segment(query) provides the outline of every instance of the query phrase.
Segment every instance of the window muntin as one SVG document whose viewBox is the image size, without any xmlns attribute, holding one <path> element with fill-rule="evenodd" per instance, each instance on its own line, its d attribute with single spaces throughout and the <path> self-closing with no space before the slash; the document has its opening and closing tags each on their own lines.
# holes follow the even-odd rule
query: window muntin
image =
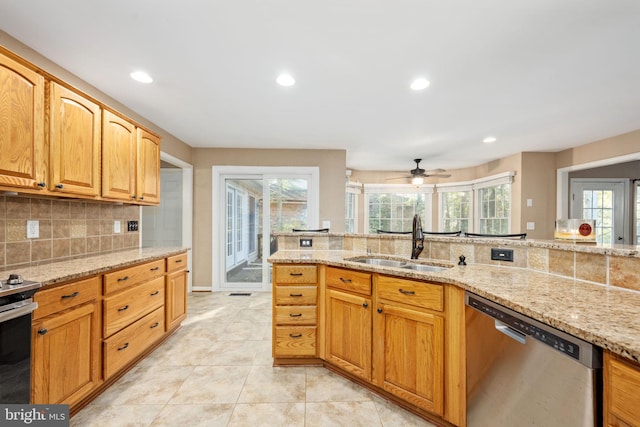
<svg viewBox="0 0 640 427">
<path fill-rule="evenodd" d="M 429 227 L 430 221 L 427 217 L 428 208 L 430 208 L 431 193 L 414 191 L 412 192 L 404 191 L 401 187 L 393 191 L 386 192 L 382 191 L 372 192 L 367 194 L 367 210 L 366 233 L 375 233 L 379 230 L 400 232 L 403 231 L 411 231 L 413 223 L 413 216 L 417 214 L 421 215 L 423 227 L 426 231 Z M 406 187 L 414 189 L 411 185 Z"/>
<path fill-rule="evenodd" d="M 469 189 L 468 191 L 447 191 L 441 193 L 440 202 L 440 231 L 449 232 L 453 232 L 457 231 L 468 232 L 472 231 L 472 209 L 471 205 L 472 197 L 472 193 Z"/>
<path fill-rule="evenodd" d="M 479 211 L 478 226 L 479 232 L 483 234 L 508 234 L 510 230 L 511 198 L 511 184 L 499 184 L 499 185 L 483 187 L 478 190 Z"/>
</svg>

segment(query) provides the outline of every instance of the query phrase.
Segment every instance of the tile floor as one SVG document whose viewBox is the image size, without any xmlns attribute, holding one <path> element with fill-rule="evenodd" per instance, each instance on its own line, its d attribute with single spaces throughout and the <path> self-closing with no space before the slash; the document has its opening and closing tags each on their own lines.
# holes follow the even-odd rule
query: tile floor
<svg viewBox="0 0 640 427">
<path fill-rule="evenodd" d="M 388 427 L 433 426 L 427 422 L 322 367 L 272 367 L 271 348 L 271 293 L 254 293 L 250 296 L 230 296 L 226 293 L 196 293 L 189 296 L 189 315 L 179 330 L 157 349 L 70 420 L 72 426 L 119 426 L 186 427 L 245 426 L 327 426 L 383 426 Z"/>
</svg>

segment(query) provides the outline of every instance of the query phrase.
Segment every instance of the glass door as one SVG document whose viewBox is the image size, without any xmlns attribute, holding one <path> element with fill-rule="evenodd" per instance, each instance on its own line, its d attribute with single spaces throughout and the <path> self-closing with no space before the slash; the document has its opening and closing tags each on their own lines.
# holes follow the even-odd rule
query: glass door
<svg viewBox="0 0 640 427">
<path fill-rule="evenodd" d="M 596 223 L 596 238 L 598 243 L 611 244 L 624 244 L 629 243 L 627 227 L 628 215 L 625 195 L 627 188 L 624 181 L 608 181 L 604 180 L 600 181 L 577 179 L 571 179 L 571 218 L 586 219 L 594 219 Z"/>
</svg>

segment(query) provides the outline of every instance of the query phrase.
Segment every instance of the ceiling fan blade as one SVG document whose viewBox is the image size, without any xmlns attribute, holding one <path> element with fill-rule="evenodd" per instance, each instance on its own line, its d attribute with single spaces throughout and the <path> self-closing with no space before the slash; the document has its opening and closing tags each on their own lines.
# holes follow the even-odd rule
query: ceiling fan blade
<svg viewBox="0 0 640 427">
<path fill-rule="evenodd" d="M 409 179 L 413 177 L 411 176 L 402 176 L 400 177 L 393 177 L 385 178 L 385 180 L 389 180 L 402 179 Z"/>
<path fill-rule="evenodd" d="M 447 178 L 451 177 L 451 174 L 437 173 L 433 174 L 427 174 L 426 176 L 430 177 L 434 177 Z"/>
<path fill-rule="evenodd" d="M 439 173 L 446 172 L 446 170 L 441 168 L 437 168 L 439 169 L 435 169 L 426 171 L 426 174 L 428 174 L 432 175 L 436 173 Z"/>
</svg>

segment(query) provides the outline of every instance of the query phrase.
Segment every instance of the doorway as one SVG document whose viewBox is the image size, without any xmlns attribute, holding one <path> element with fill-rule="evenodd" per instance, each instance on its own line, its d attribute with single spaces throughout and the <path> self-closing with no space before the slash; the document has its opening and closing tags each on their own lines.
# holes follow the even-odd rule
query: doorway
<svg viewBox="0 0 640 427">
<path fill-rule="evenodd" d="M 629 235 L 626 225 L 628 221 L 628 210 L 625 196 L 628 192 L 628 180 L 611 180 L 601 179 L 597 180 L 583 179 L 571 179 L 571 218 L 592 219 L 596 221 L 596 239 L 598 243 L 611 244 L 627 244 L 629 240 Z"/>
<path fill-rule="evenodd" d="M 294 228 L 318 228 L 319 168 L 273 167 L 243 167 L 219 166 L 213 168 L 213 197 L 212 276 L 213 290 L 265 291 L 270 289 L 271 279 L 271 266 L 266 260 L 277 249 L 275 232 L 290 232 Z"/>
</svg>

